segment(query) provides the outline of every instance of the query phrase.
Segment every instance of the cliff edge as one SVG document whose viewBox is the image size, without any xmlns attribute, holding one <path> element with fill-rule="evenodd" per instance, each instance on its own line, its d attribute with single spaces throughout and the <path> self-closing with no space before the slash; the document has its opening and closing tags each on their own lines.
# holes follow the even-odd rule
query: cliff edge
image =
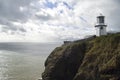
<svg viewBox="0 0 120 80">
<path fill-rule="evenodd" d="M 58 47 L 50 54 L 45 62 L 45 69 L 42 75 L 43 80 L 120 80 L 120 33 L 115 33 L 117 34 L 110 34 L 106 36 L 96 37 L 89 38 L 82 40 L 80 40 L 72 42 L 65 44 L 60 47 Z"/>
</svg>

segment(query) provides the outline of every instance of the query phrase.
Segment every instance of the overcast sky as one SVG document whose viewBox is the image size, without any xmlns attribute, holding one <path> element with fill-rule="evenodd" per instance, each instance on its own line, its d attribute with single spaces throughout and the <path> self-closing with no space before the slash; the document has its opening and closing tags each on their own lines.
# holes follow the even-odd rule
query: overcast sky
<svg viewBox="0 0 120 80">
<path fill-rule="evenodd" d="M 96 16 L 100 14 L 101 12 L 105 17 L 106 15 L 106 24 L 108 25 L 107 30 L 110 31 L 120 31 L 120 0 L 0 0 L 0 42 L 47 42 L 54 42 L 68 40 L 73 40 L 83 38 L 84 36 L 91 35 L 95 34 L 95 30 L 94 26 L 96 22 Z"/>
</svg>

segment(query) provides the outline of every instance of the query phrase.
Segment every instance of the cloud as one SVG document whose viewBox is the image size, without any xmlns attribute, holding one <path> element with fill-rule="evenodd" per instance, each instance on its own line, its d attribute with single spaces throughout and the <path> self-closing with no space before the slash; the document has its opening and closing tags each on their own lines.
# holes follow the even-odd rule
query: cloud
<svg viewBox="0 0 120 80">
<path fill-rule="evenodd" d="M 8 20 L 21 20 L 22 19 L 23 20 L 27 18 L 29 14 L 23 14 L 25 13 L 20 11 L 20 7 L 24 6 L 24 7 L 30 3 L 32 1 L 30 0 L 25 1 L 27 0 L 0 0 L 0 8 L 1 12 L 0 13 L 0 17 L 1 17 Z"/>
<path fill-rule="evenodd" d="M 73 40 L 82 38 L 87 35 L 91 35 L 95 34 L 95 31 L 94 26 L 96 22 L 96 16 L 100 13 L 104 13 L 102 14 L 106 16 L 106 22 L 108 25 L 108 31 L 112 30 L 116 31 L 120 31 L 120 23 L 119 25 L 120 18 L 119 13 L 120 15 L 120 1 L 118 0 L 99 0 L 101 1 L 95 0 L 91 0 L 93 1 L 87 0 L 41 0 L 0 0 L 0 35 L 1 37 L 6 36 L 6 37 L 0 39 L 0 41 L 24 41 L 41 42 L 56 41 Z"/>
<path fill-rule="evenodd" d="M 39 12 L 35 14 L 35 17 L 40 20 L 45 21 L 49 21 L 47 20 L 53 19 L 51 15 L 45 12 Z"/>
</svg>

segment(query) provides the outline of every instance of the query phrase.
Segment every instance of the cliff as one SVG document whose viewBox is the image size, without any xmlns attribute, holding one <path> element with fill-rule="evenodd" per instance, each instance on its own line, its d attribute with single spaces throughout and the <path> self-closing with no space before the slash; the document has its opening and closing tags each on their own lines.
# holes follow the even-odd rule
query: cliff
<svg viewBox="0 0 120 80">
<path fill-rule="evenodd" d="M 43 80 L 120 80 L 120 33 L 115 33 L 117 34 L 110 34 L 106 36 L 96 37 L 89 38 L 72 42 L 65 44 L 60 47 L 58 47 L 50 54 L 45 62 L 45 69 L 42 75 Z"/>
</svg>

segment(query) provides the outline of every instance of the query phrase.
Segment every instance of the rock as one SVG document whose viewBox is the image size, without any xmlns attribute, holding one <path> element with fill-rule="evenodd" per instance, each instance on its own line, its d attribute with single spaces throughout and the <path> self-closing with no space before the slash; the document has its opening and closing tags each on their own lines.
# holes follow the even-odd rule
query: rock
<svg viewBox="0 0 120 80">
<path fill-rule="evenodd" d="M 120 72 L 120 34 L 113 34 L 106 36 L 102 36 L 95 39 L 91 41 L 93 45 L 85 54 L 85 56 L 81 65 L 78 70 L 78 72 L 74 78 L 73 80 L 111 80 L 109 79 L 114 80 L 119 80 Z M 84 79 L 80 79 L 83 78 L 84 75 L 85 77 Z"/>
<path fill-rule="evenodd" d="M 120 33 L 116 33 L 118 34 L 110 34 L 106 36 L 96 37 L 91 38 L 87 39 L 79 40 L 72 42 L 68 44 L 65 44 L 60 47 L 58 47 L 50 54 L 45 62 L 45 69 L 42 75 L 42 79 L 45 80 L 120 80 L 120 43 Z"/>
<path fill-rule="evenodd" d="M 43 74 L 42 75 L 43 80 L 72 80 L 76 73 L 84 57 L 85 50 L 86 44 L 84 43 L 73 43 L 75 44 L 64 45 L 61 47 L 56 48 L 47 59 L 45 63 L 45 70 Z"/>
</svg>

